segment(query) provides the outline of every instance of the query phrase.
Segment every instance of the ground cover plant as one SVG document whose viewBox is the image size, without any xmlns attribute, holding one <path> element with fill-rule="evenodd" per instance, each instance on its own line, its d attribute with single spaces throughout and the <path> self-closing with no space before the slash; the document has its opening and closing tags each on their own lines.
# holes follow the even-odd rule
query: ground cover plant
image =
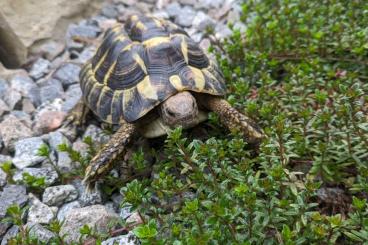
<svg viewBox="0 0 368 245">
<path fill-rule="evenodd" d="M 361 1 L 267 1 L 244 1 L 242 21 L 246 28 L 239 30 L 240 25 L 233 25 L 233 35 L 223 42 L 219 42 L 209 33 L 215 43 L 211 49 L 215 53 L 228 82 L 229 100 L 240 110 L 252 116 L 263 128 L 268 136 L 260 146 L 259 154 L 255 156 L 236 132 L 226 136 L 215 116 L 211 117 L 209 136 L 202 140 L 194 139 L 179 129 L 172 132 L 166 141 L 162 161 L 155 165 L 157 173 L 152 180 L 134 181 L 121 188 L 126 200 L 145 217 L 145 224 L 135 229 L 135 233 L 147 244 L 368 244 L 368 212 L 367 208 L 368 174 L 368 27 L 368 3 Z"/>
</svg>

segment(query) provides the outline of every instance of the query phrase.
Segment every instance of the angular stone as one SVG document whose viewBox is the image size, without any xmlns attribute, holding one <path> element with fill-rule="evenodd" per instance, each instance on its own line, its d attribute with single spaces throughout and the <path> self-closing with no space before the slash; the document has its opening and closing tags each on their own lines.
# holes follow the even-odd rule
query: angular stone
<svg viewBox="0 0 368 245">
<path fill-rule="evenodd" d="M 5 80 L 0 77 L 0 98 L 3 98 L 7 92 L 7 91 L 9 88 L 9 86 L 6 80 Z"/>
<path fill-rule="evenodd" d="M 24 111 L 26 113 L 31 114 L 35 111 L 35 107 L 30 99 L 26 98 L 23 98 L 22 103 L 22 111 Z"/>
<path fill-rule="evenodd" d="M 194 17 L 195 19 L 196 13 L 193 9 L 194 8 L 188 7 L 190 6 L 185 6 L 185 7 L 181 9 L 178 15 L 176 15 L 175 20 L 175 22 L 181 26 L 186 27 L 190 27 L 192 24 Z"/>
<path fill-rule="evenodd" d="M 4 100 L 11 110 L 16 109 L 21 109 L 22 103 L 22 97 L 21 93 L 16 90 L 12 88 L 9 88 L 3 98 Z"/>
<path fill-rule="evenodd" d="M 110 238 L 102 242 L 101 245 L 137 245 L 141 244 L 139 240 L 134 234 L 134 233 L 130 231 L 129 233 L 125 235 L 121 235 L 116 237 Z"/>
<path fill-rule="evenodd" d="M 85 131 L 82 138 L 90 137 L 94 143 L 98 144 L 100 146 L 107 143 L 109 140 L 111 136 L 107 135 L 102 129 L 92 124 L 90 124 Z"/>
<path fill-rule="evenodd" d="M 88 206 L 89 205 L 102 204 L 103 202 L 103 195 L 101 191 L 97 188 L 91 191 L 90 192 L 86 191 L 85 187 L 82 183 L 81 180 L 73 180 L 72 183 L 77 189 L 78 190 L 79 196 L 78 200 L 80 203 L 82 207 Z"/>
<path fill-rule="evenodd" d="M 32 136 L 32 131 L 25 125 L 16 117 L 13 115 L 9 115 L 5 117 L 5 118 L 0 124 L 0 133 L 2 137 L 4 144 L 8 149 L 13 150 L 14 146 L 14 142 L 22 138 L 24 138 Z"/>
<path fill-rule="evenodd" d="M 11 88 L 19 92 L 23 97 L 28 98 L 30 99 L 35 106 L 39 106 L 40 100 L 39 89 L 37 85 L 30 77 L 22 75 L 17 75 L 13 77 L 10 82 Z"/>
<path fill-rule="evenodd" d="M 53 78 L 57 79 L 62 82 L 62 83 L 64 87 L 68 87 L 70 85 L 78 82 L 79 80 L 79 73 L 81 69 L 81 67 L 77 65 L 70 63 L 66 63 L 58 68 L 53 74 Z"/>
<path fill-rule="evenodd" d="M 31 52 L 34 54 L 41 55 L 47 59 L 48 60 L 53 60 L 63 52 L 65 48 L 65 44 L 63 42 L 59 42 L 52 40 L 44 40 L 46 41 L 42 42 L 38 45 L 35 44 L 32 48 Z"/>
<path fill-rule="evenodd" d="M 49 186 L 55 183 L 58 179 L 58 175 L 56 171 L 50 167 L 47 167 L 43 168 L 25 168 L 19 171 L 13 176 L 13 180 L 17 182 L 22 181 L 23 179 L 23 174 L 26 173 L 31 174 L 29 175 L 39 178 L 45 177 L 45 183 L 48 187 Z"/>
<path fill-rule="evenodd" d="M 10 113 L 15 116 L 25 125 L 30 128 L 32 124 L 32 120 L 30 114 L 27 113 L 21 110 L 14 110 Z"/>
<path fill-rule="evenodd" d="M 169 17 L 177 17 L 179 14 L 181 10 L 181 8 L 180 4 L 175 1 L 176 2 L 171 3 L 166 6 L 166 12 L 168 13 Z"/>
<path fill-rule="evenodd" d="M 46 244 L 48 244 L 52 238 L 56 237 L 55 233 L 52 232 L 41 225 L 42 224 L 29 222 L 24 226 L 27 227 L 29 230 L 29 234 L 33 237 L 37 237 L 40 242 L 42 242 Z"/>
<path fill-rule="evenodd" d="M 84 49 L 83 50 L 79 55 L 78 58 L 78 62 L 80 62 L 82 64 L 86 63 L 89 60 L 93 57 L 96 51 L 96 47 L 92 46 L 90 47 L 88 47 Z"/>
<path fill-rule="evenodd" d="M 79 84 L 74 84 L 69 87 L 65 93 L 65 100 L 62 106 L 61 110 L 65 112 L 69 112 L 70 110 L 74 108 L 74 107 L 80 100 L 82 96 L 82 92 Z"/>
<path fill-rule="evenodd" d="M 7 181 L 7 174 L 0 168 L 0 187 L 4 187 L 2 186 L 6 185 Z M 1 165 L 2 164 L 0 161 L 0 167 Z"/>
<path fill-rule="evenodd" d="M 59 211 L 58 212 L 57 217 L 58 221 L 62 221 L 64 220 L 66 215 L 72 210 L 77 208 L 81 208 L 79 201 L 72 201 L 74 202 L 67 203 L 60 207 Z"/>
<path fill-rule="evenodd" d="M 57 98 L 61 98 L 64 96 L 64 92 L 63 87 L 60 81 L 52 78 L 46 81 L 44 85 L 40 88 L 40 99 L 42 104 L 48 102 L 52 101 Z"/>
<path fill-rule="evenodd" d="M 10 111 L 10 109 L 8 105 L 1 99 L 0 100 L 0 117 L 5 113 Z"/>
<path fill-rule="evenodd" d="M 48 60 L 41 58 L 40 58 L 36 60 L 36 61 L 32 66 L 30 72 L 29 70 L 29 74 L 33 79 L 38 80 L 49 72 L 49 69 L 51 64 Z"/>
<path fill-rule="evenodd" d="M 27 138 L 20 140 L 15 143 L 15 155 L 13 159 L 13 163 L 18 169 L 22 169 L 27 167 L 36 165 L 37 164 L 42 162 L 42 161 L 46 158 L 42 156 L 38 156 L 38 151 L 40 147 L 44 144 L 44 141 L 39 137 L 30 137 L 32 138 Z"/>
<path fill-rule="evenodd" d="M 57 165 L 60 170 L 65 173 L 70 172 L 74 167 L 72 161 L 69 156 L 68 153 L 59 151 L 58 148 L 59 145 L 64 144 L 71 146 L 71 144 L 69 140 L 60 132 L 56 131 L 54 132 L 49 133 L 49 141 L 48 139 L 51 149 L 56 153 L 57 159 Z"/>
<path fill-rule="evenodd" d="M 114 19 L 112 18 L 117 18 L 119 13 L 118 12 L 115 7 L 115 6 L 111 4 L 107 4 L 104 6 L 103 7 L 101 11 L 101 14 L 109 18 Z"/>
<path fill-rule="evenodd" d="M 2 240 L 0 245 L 8 245 L 8 241 L 13 238 L 16 237 L 16 236 L 19 232 L 19 227 L 15 225 L 13 226 L 7 231 Z"/>
<path fill-rule="evenodd" d="M 60 206 L 65 203 L 68 202 L 72 201 L 78 198 L 78 192 L 76 188 L 72 185 L 61 185 L 57 186 L 54 186 L 46 188 L 43 194 L 43 198 L 42 199 L 45 204 L 52 206 Z"/>
<path fill-rule="evenodd" d="M 109 223 L 116 221 L 118 221 L 119 218 L 117 214 L 112 212 L 108 209 L 102 205 L 93 205 L 88 207 L 73 209 L 66 215 L 64 224 L 62 225 L 60 233 L 61 236 L 66 235 L 66 242 L 78 241 L 81 236 L 79 232 L 80 228 L 87 224 L 88 225 L 95 228 L 97 232 L 107 232 L 107 228 Z"/>
<path fill-rule="evenodd" d="M 97 37 L 101 31 L 98 27 L 89 25 L 85 25 L 83 22 L 78 25 L 74 24 L 69 25 L 66 36 L 66 40 L 67 46 L 69 50 L 76 50 L 80 51 L 83 47 L 83 41 L 85 40 L 89 40 L 93 39 Z M 78 38 L 82 40 L 82 42 L 77 42 Z"/>
<path fill-rule="evenodd" d="M 31 205 L 28 211 L 28 222 L 33 223 L 46 224 L 50 224 L 53 219 L 55 218 L 55 214 L 51 208 L 37 199 L 34 195 L 30 195 L 31 203 Z"/>
<path fill-rule="evenodd" d="M 199 11 L 196 15 L 193 20 L 193 28 L 197 29 L 197 30 L 202 32 L 206 30 L 208 28 L 214 28 L 216 25 L 215 21 L 210 17 L 208 15 L 201 11 Z"/>
<path fill-rule="evenodd" d="M 5 217 L 7 209 L 12 205 L 16 204 L 22 207 L 26 204 L 28 200 L 28 196 L 26 194 L 26 189 L 24 186 L 16 185 L 7 185 L 7 187 L 6 185 L 1 193 L 0 191 L 0 220 Z"/>
</svg>

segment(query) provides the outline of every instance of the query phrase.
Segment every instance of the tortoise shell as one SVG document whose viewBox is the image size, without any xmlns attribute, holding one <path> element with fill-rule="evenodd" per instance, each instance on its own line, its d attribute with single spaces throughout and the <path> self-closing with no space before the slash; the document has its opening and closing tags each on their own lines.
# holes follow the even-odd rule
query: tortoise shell
<svg viewBox="0 0 368 245">
<path fill-rule="evenodd" d="M 128 122 L 133 122 L 140 118 L 166 99 L 174 94 L 185 90 L 216 95 L 224 95 L 226 90 L 223 75 L 214 62 L 210 60 L 197 44 L 191 39 L 185 31 L 169 21 L 161 20 L 153 17 L 132 15 L 124 25 L 118 24 L 106 32 L 104 39 L 93 58 L 83 66 L 80 75 L 83 98 L 89 108 L 104 121 L 113 124 L 118 124 L 122 119 Z"/>
</svg>

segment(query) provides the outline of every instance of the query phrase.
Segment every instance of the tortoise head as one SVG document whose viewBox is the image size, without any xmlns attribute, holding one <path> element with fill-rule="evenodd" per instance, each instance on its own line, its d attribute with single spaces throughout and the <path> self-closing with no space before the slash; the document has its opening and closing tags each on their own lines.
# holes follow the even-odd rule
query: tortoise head
<svg viewBox="0 0 368 245">
<path fill-rule="evenodd" d="M 176 94 L 170 97 L 161 104 L 160 108 L 162 120 L 167 126 L 174 127 L 181 126 L 184 128 L 188 128 L 193 126 L 199 123 L 198 114 L 198 108 L 197 103 L 195 97 L 191 93 L 187 91 L 183 91 Z"/>
</svg>

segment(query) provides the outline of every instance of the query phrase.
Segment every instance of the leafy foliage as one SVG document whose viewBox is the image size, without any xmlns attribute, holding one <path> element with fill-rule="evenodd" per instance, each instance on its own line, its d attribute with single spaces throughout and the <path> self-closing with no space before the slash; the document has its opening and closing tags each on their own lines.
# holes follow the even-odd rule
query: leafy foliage
<svg viewBox="0 0 368 245">
<path fill-rule="evenodd" d="M 233 34 L 222 43 L 218 42 L 212 48 L 228 82 L 229 101 L 240 110 L 253 117 L 262 127 L 267 135 L 259 150 L 259 155 L 252 158 L 252 152 L 242 138 L 237 134 L 223 136 L 214 133 L 212 138 L 202 141 L 186 137 L 180 129 L 173 131 L 167 139 L 161 162 L 156 163 L 153 181 L 133 181 L 122 189 L 126 203 L 130 203 L 147 221 L 134 231 L 147 244 L 332 244 L 336 243 L 353 244 L 368 242 L 368 207 L 366 202 L 368 181 L 368 124 L 367 120 L 368 68 L 368 4 L 364 1 L 269 1 L 250 1 L 243 4 L 242 21 L 247 28 L 243 32 L 233 27 Z M 334 189 L 341 191 L 326 197 L 321 194 Z M 210 115 L 211 123 L 217 126 L 218 121 L 215 115 Z"/>
</svg>

